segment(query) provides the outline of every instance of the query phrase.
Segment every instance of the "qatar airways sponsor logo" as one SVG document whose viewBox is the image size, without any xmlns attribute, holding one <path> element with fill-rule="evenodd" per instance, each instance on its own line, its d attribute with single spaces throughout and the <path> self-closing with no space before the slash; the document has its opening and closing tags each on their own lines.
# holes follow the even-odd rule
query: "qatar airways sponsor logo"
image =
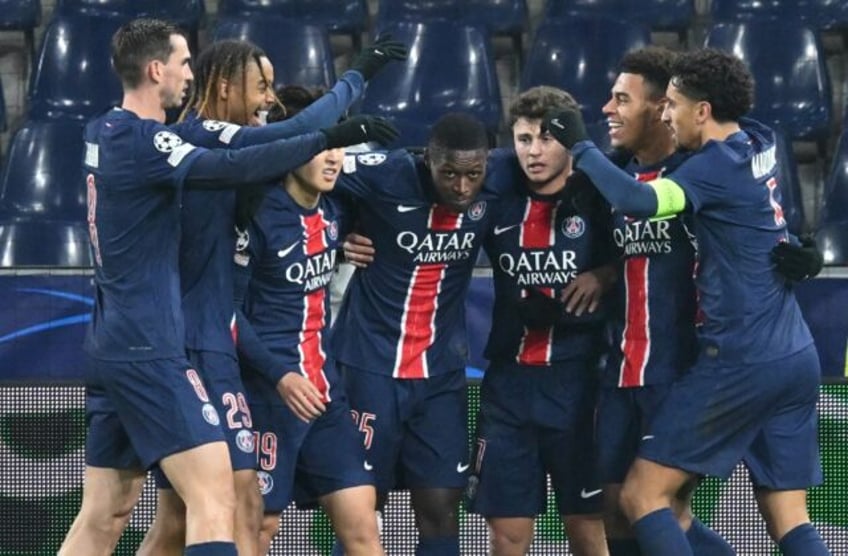
<svg viewBox="0 0 848 556">
<path fill-rule="evenodd" d="M 470 260 L 476 236 L 475 232 L 452 231 L 448 232 L 428 232 L 422 235 L 409 231 L 405 231 L 398 234 L 396 240 L 397 244 L 400 248 L 414 256 L 413 262 L 420 264 L 446 263 L 456 261 Z"/>
<path fill-rule="evenodd" d="M 550 250 L 528 250 L 518 254 L 504 253 L 498 257 L 498 264 L 501 270 L 514 279 L 519 286 L 548 286 L 566 284 L 575 278 L 578 273 L 575 251 L 571 250 L 554 251 Z"/>
<path fill-rule="evenodd" d="M 670 232 L 671 220 L 661 220 L 655 221 L 645 220 L 625 221 L 625 226 L 615 228 L 613 232 L 614 241 L 619 248 L 623 249 L 625 256 L 642 256 L 660 254 L 667 254 L 672 252 L 672 240 Z"/>
<path fill-rule="evenodd" d="M 287 266 L 285 270 L 285 276 L 287 281 L 298 284 L 303 286 L 305 292 L 309 292 L 317 290 L 327 286 L 331 281 L 336 265 L 336 250 L 328 250 L 321 253 L 310 256 L 304 261 L 295 262 Z"/>
</svg>

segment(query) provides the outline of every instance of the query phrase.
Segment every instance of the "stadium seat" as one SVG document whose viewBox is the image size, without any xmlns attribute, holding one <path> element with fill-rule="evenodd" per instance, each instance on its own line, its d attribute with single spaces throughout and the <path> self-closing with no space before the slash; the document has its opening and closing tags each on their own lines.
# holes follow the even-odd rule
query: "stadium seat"
<svg viewBox="0 0 848 556">
<path fill-rule="evenodd" d="M 35 53 L 34 30 L 40 25 L 41 19 L 41 7 L 40 0 L 0 0 L 0 31 L 23 31 L 28 54 L 33 58 Z"/>
<path fill-rule="evenodd" d="M 0 266 L 30 266 L 34 265 L 89 266 L 90 262 L 86 225 L 86 197 L 80 162 L 82 158 L 82 121 L 28 121 L 14 134 L 0 181 Z"/>
<path fill-rule="evenodd" d="M 3 90 L 2 80 L 0 80 L 0 132 L 4 132 L 7 128 L 6 109 L 5 100 Z"/>
<path fill-rule="evenodd" d="M 787 138 L 784 132 L 778 128 L 774 129 L 778 167 L 777 177 L 782 199 L 781 204 L 788 228 L 791 233 L 798 235 L 805 230 L 805 217 L 799 176 L 796 162 L 791 142 Z"/>
<path fill-rule="evenodd" d="M 42 42 L 39 56 L 33 69 L 29 92 L 29 119 L 47 119 L 62 118 L 87 119 L 113 105 L 119 104 L 122 98 L 122 92 L 119 80 L 112 70 L 109 56 L 111 36 L 126 19 L 118 16 L 99 16 L 80 14 L 55 16 L 46 29 Z"/>
<path fill-rule="evenodd" d="M 848 4 L 843 0 L 770 0 L 766 2 L 759 0 L 711 0 L 711 13 L 713 21 L 720 22 L 748 21 L 756 19 L 760 20 L 764 19 L 779 20 L 805 23 L 815 29 L 828 29 L 848 26 Z"/>
<path fill-rule="evenodd" d="M 472 26 L 484 27 L 490 33 L 514 36 L 524 31 L 528 20 L 528 11 L 526 0 L 467 0 L 460 2 L 453 0 L 380 0 L 377 17 L 378 22 L 377 27 L 381 28 L 396 22 L 418 22 L 434 20 L 445 20 Z"/>
<path fill-rule="evenodd" d="M 829 135 L 831 119 L 831 87 L 823 49 L 818 35 L 809 28 L 793 22 L 763 21 L 716 24 L 710 31 L 704 43 L 708 46 L 730 52 L 740 57 L 750 68 L 755 78 L 755 101 L 751 116 L 771 125 L 779 125 L 791 140 L 823 141 Z"/>
<path fill-rule="evenodd" d="M 243 15 L 220 19 L 214 31 L 214 40 L 228 38 L 252 41 L 264 50 L 274 65 L 275 73 L 275 85 L 294 84 L 310 87 L 330 87 L 335 81 L 335 75 L 332 51 L 327 33 L 322 28 L 312 25 L 306 25 L 297 21 L 269 15 Z"/>
<path fill-rule="evenodd" d="M 368 9 L 366 0 L 220 0 L 218 6 L 218 15 L 224 17 L 261 14 L 284 17 L 320 27 L 332 34 L 340 34 L 351 35 L 354 48 L 358 50 L 361 46 L 361 33 L 365 30 L 368 19 Z"/>
<path fill-rule="evenodd" d="M 521 79 L 521 90 L 538 85 L 547 85 L 559 87 L 571 93 L 580 104 L 585 120 L 590 123 L 604 119 L 601 109 L 609 98 L 610 90 L 616 77 L 618 63 L 622 55 L 632 49 L 650 44 L 650 33 L 646 27 L 608 18 L 575 16 L 563 19 L 548 20 L 539 27 L 533 40 Z"/>
<path fill-rule="evenodd" d="M 550 19 L 576 16 L 604 17 L 624 21 L 636 22 L 660 30 L 675 30 L 679 32 L 684 32 L 692 22 L 695 12 L 693 0 L 647 0 L 636 2 L 629 0 L 547 0 L 545 10 L 545 18 Z"/>
<path fill-rule="evenodd" d="M 452 111 L 461 111 L 473 114 L 483 121 L 494 142 L 501 120 L 501 103 L 498 81 L 490 47 L 484 32 L 478 28 L 441 21 L 431 21 L 424 23 L 399 22 L 382 29 L 409 46 L 409 60 L 405 63 L 395 63 L 388 66 L 370 81 L 365 93 L 361 107 L 362 112 L 383 115 L 395 121 L 402 132 L 395 146 L 422 145 L 426 140 L 430 125 L 444 113 Z"/>
<path fill-rule="evenodd" d="M 824 201 L 821 212 L 818 230 L 816 235 L 819 246 L 824 255 L 826 264 L 843 265 L 848 264 L 848 130 L 844 130 L 841 135 L 834 154 L 833 165 L 826 181 L 824 195 Z"/>
<path fill-rule="evenodd" d="M 143 17 L 153 17 L 170 21 L 183 28 L 195 34 L 205 14 L 205 6 L 203 0 L 57 0 L 56 7 L 56 14 L 79 14 L 115 16 L 128 18 Z"/>
<path fill-rule="evenodd" d="M 83 122 L 69 121 L 27 121 L 16 132 L 12 138 L 0 184 L 0 202 L 5 213 L 15 215 L 32 215 L 48 218 L 83 221 L 86 213 L 85 191 L 81 174 L 81 166 L 83 142 L 82 136 Z"/>
</svg>

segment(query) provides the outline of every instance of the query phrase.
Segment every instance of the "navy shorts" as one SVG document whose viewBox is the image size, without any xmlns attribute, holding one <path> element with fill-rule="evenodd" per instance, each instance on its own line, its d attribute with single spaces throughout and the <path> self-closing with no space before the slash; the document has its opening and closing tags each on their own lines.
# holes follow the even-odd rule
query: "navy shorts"
<svg viewBox="0 0 848 556">
<path fill-rule="evenodd" d="M 702 359 L 674 384 L 640 445 L 639 456 L 658 463 L 704 475 L 728 477 L 738 462 L 744 461 L 755 486 L 778 490 L 805 489 L 823 482 L 817 436 L 817 403 L 820 387 L 820 364 L 814 345 L 794 355 L 767 363 L 729 366 Z"/>
<path fill-rule="evenodd" d="M 163 458 L 211 442 L 224 441 L 224 434 L 220 425 L 220 415 L 212 402 L 199 374 L 185 358 L 130 362 L 105 361 L 89 358 L 86 376 L 86 420 L 88 431 L 86 443 L 86 463 L 91 466 L 118 469 L 149 468 Z"/>
<path fill-rule="evenodd" d="M 256 439 L 259 482 L 265 505 L 265 513 L 278 513 L 285 509 L 293 499 L 300 507 L 314 507 L 318 498 L 346 488 L 374 484 L 374 478 L 365 459 L 365 454 L 345 397 L 336 394 L 323 415 L 308 424 L 302 421 L 281 401 L 270 401 L 267 397 L 259 403 L 254 396 L 251 403 Z"/>
<path fill-rule="evenodd" d="M 466 379 L 464 369 L 438 375 L 425 379 L 396 379 L 391 376 L 345 367 L 343 371 L 346 390 L 366 451 L 367 463 L 374 470 L 378 492 L 384 494 L 393 489 L 465 488 L 467 482 L 468 456 Z"/>
<path fill-rule="evenodd" d="M 482 383 L 476 447 L 472 459 L 472 474 L 467 492 L 470 511 L 488 517 L 535 517 L 545 511 L 547 499 L 547 479 L 549 475 L 560 515 L 595 514 L 601 512 L 601 489 L 595 470 L 594 419 L 598 385 L 594 365 L 586 362 L 567 362 L 548 367 L 529 366 L 514 364 L 494 364 L 486 371 Z"/>
<path fill-rule="evenodd" d="M 613 386 L 602 386 L 600 393 L 597 416 L 598 474 L 601 484 L 618 484 L 623 482 L 629 469 L 637 454 L 641 438 L 646 434 L 650 424 L 671 387 L 669 383 L 639 387 L 621 388 Z"/>
<path fill-rule="evenodd" d="M 233 470 L 256 469 L 256 459 L 251 415 L 241 378 L 238 363 L 234 356 L 219 352 L 187 350 L 189 361 L 200 372 L 211 401 L 219 413 L 222 427 L 228 446 Z M 157 488 L 173 488 L 160 469 L 154 468 L 154 476 Z"/>
</svg>

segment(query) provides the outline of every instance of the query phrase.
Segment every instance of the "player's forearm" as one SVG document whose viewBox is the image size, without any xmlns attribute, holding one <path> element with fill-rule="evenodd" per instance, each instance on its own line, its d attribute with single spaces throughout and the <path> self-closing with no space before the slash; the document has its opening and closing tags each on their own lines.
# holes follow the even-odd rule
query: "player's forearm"
<svg viewBox="0 0 848 556">
<path fill-rule="evenodd" d="M 615 165 L 590 141 L 582 141 L 573 146 L 572 152 L 576 167 L 585 172 L 590 178 L 593 184 L 616 210 L 638 218 L 652 217 L 657 215 L 658 203 L 657 194 L 652 187 L 633 178 Z"/>
<path fill-rule="evenodd" d="M 188 171 L 185 181 L 185 187 L 200 189 L 222 189 L 235 188 L 250 184 L 264 183 L 280 179 L 292 170 L 304 164 L 326 148 L 327 141 L 325 133 L 318 131 L 289 139 L 285 139 L 235 150 L 215 149 L 201 153 L 193 163 Z"/>
<path fill-rule="evenodd" d="M 236 148 L 261 144 L 280 139 L 285 139 L 334 125 L 354 101 L 360 98 L 364 89 L 364 81 L 360 73 L 355 71 L 347 71 L 327 93 L 290 119 L 275 122 L 259 127 L 242 127 L 233 139 L 232 145 Z"/>
<path fill-rule="evenodd" d="M 239 362 L 257 371 L 275 385 L 279 382 L 286 373 L 285 366 L 266 346 L 248 320 L 238 308 L 236 312 L 237 332 L 237 349 Z"/>
</svg>

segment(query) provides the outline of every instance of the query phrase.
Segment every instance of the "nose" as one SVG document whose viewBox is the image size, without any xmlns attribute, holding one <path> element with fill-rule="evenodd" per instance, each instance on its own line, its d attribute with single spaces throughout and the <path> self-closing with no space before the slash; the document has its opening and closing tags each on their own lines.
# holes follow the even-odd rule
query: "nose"
<svg viewBox="0 0 848 556">
<path fill-rule="evenodd" d="M 614 104 L 614 100 L 615 99 L 611 98 L 610 99 L 602 108 L 602 113 L 607 116 L 615 113 Z"/>
<path fill-rule="evenodd" d="M 456 180 L 454 185 L 453 190 L 459 197 L 471 191 L 471 180 L 467 176 L 463 176 Z"/>
<path fill-rule="evenodd" d="M 666 124 L 670 124 L 671 120 L 671 115 L 670 113 L 668 104 L 664 104 L 663 110 L 661 114 L 661 120 Z"/>
</svg>

